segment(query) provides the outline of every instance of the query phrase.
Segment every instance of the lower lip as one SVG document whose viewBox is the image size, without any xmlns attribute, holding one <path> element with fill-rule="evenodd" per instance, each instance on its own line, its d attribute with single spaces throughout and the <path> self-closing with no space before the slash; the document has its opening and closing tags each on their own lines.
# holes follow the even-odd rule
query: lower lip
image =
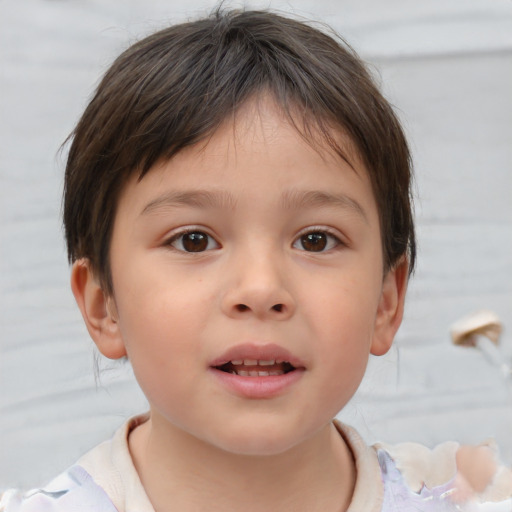
<svg viewBox="0 0 512 512">
<path fill-rule="evenodd" d="M 280 375 L 268 376 L 259 376 L 255 377 L 241 376 L 235 374 L 224 372 L 215 368 L 209 368 L 215 377 L 220 380 L 223 384 L 235 393 L 246 398 L 255 399 L 266 399 L 275 397 L 283 393 L 301 379 L 304 373 L 304 369 L 296 369 L 290 372 Z"/>
</svg>

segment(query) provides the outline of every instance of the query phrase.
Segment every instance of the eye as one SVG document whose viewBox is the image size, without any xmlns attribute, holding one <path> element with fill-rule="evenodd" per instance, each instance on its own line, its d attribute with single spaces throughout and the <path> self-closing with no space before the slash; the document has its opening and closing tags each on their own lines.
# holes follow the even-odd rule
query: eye
<svg viewBox="0 0 512 512">
<path fill-rule="evenodd" d="M 204 232 L 198 230 L 188 231 L 180 233 L 172 237 L 168 244 L 180 251 L 195 253 L 219 248 L 219 244 L 211 236 Z"/>
<path fill-rule="evenodd" d="M 303 234 L 294 242 L 293 247 L 299 249 L 310 252 L 324 252 L 334 248 L 341 244 L 341 241 L 335 236 L 326 231 L 319 230 L 315 230 Z"/>
</svg>

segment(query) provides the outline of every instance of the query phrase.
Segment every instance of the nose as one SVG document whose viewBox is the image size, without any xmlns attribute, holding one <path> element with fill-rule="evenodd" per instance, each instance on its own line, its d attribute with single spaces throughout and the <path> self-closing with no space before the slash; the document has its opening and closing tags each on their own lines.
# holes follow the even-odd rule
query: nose
<svg viewBox="0 0 512 512">
<path fill-rule="evenodd" d="M 252 316 L 262 319 L 285 320 L 293 316 L 296 306 L 293 296 L 286 284 L 287 280 L 286 274 L 282 268 L 282 264 L 275 255 L 265 254 L 246 258 L 242 258 L 238 264 L 232 265 L 226 271 L 230 277 L 228 284 L 222 299 L 222 309 L 225 314 L 233 318 L 239 318 Z"/>
</svg>

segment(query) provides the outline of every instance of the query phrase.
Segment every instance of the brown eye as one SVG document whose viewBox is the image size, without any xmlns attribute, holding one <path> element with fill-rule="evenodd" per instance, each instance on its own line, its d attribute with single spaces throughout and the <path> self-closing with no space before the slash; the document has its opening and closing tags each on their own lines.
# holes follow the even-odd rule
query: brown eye
<svg viewBox="0 0 512 512">
<path fill-rule="evenodd" d="M 335 236 L 325 231 L 312 231 L 302 235 L 294 242 L 293 246 L 294 248 L 310 252 L 323 252 L 332 249 L 341 244 L 340 240 Z"/>
<path fill-rule="evenodd" d="M 179 250 L 186 252 L 196 253 L 218 248 L 218 244 L 212 237 L 205 233 L 200 231 L 192 231 L 176 235 L 171 241 L 170 245 Z"/>
<path fill-rule="evenodd" d="M 200 252 L 206 250 L 208 243 L 208 237 L 206 234 L 199 232 L 186 233 L 182 238 L 182 242 L 184 249 L 188 252 Z"/>
<path fill-rule="evenodd" d="M 308 233 L 300 237 L 300 242 L 303 249 L 307 251 L 315 252 L 319 252 L 324 250 L 327 245 L 327 234 L 320 232 L 311 232 L 313 233 Z"/>
</svg>

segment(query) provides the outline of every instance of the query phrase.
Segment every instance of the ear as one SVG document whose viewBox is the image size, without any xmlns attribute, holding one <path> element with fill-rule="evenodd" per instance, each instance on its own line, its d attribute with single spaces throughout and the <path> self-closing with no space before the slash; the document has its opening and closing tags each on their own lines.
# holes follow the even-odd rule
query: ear
<svg viewBox="0 0 512 512">
<path fill-rule="evenodd" d="M 84 320 L 89 333 L 101 353 L 108 358 L 117 359 L 126 356 L 126 350 L 121 335 L 117 318 L 117 313 L 113 297 L 106 294 L 100 285 L 92 270 L 90 263 L 87 259 L 80 259 L 73 264 L 71 275 L 71 288 Z"/>
<path fill-rule="evenodd" d="M 388 271 L 384 278 L 379 304 L 376 317 L 373 338 L 370 352 L 374 355 L 383 355 L 390 349 L 395 335 L 402 321 L 404 310 L 404 305 L 407 286 L 408 274 L 408 261 L 404 257 L 396 266 Z"/>
</svg>

